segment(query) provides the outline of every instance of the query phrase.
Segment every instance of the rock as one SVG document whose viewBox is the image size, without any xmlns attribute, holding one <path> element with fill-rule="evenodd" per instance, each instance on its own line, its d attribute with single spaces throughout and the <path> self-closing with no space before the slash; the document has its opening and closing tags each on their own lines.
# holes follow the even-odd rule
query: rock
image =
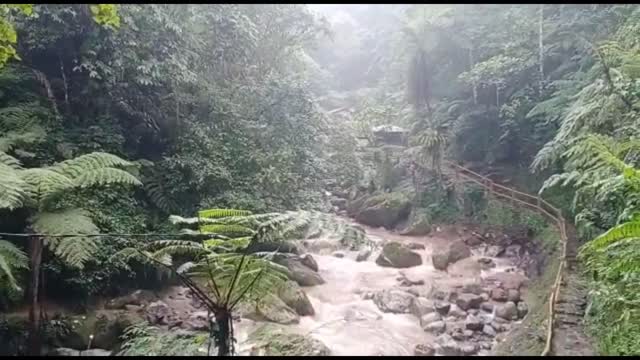
<svg viewBox="0 0 640 360">
<path fill-rule="evenodd" d="M 177 322 L 177 318 L 175 313 L 172 308 L 162 301 L 159 300 L 148 305 L 145 310 L 145 316 L 148 322 L 154 325 L 172 325 Z"/>
<path fill-rule="evenodd" d="M 483 291 L 482 285 L 480 283 L 476 282 L 467 282 L 469 283 L 465 283 L 462 287 L 462 292 L 464 293 L 468 293 L 476 295 L 480 295 Z"/>
<path fill-rule="evenodd" d="M 490 324 L 493 329 L 497 332 L 503 332 L 508 331 L 510 327 L 508 323 L 499 323 L 496 321 L 495 321 Z M 495 318 L 498 319 L 500 318 Z"/>
<path fill-rule="evenodd" d="M 480 258 L 477 260 L 483 269 L 488 269 L 496 267 L 496 265 L 494 261 L 492 259 L 488 258 Z"/>
<path fill-rule="evenodd" d="M 484 324 L 488 324 L 492 322 L 493 320 L 493 318 L 492 314 L 485 313 L 481 313 L 475 316 Z"/>
<path fill-rule="evenodd" d="M 479 295 L 481 296 L 484 302 L 486 302 L 490 300 L 490 297 L 488 293 L 484 292 L 483 293 Z"/>
<path fill-rule="evenodd" d="M 436 342 L 439 346 L 440 353 L 445 356 L 461 356 L 464 354 L 460 346 L 450 335 L 446 334 L 441 334 L 436 340 Z"/>
<path fill-rule="evenodd" d="M 305 292 L 300 287 L 295 281 L 286 281 L 278 288 L 278 295 L 282 301 L 299 315 L 304 316 L 311 316 L 315 314 L 314 308 L 313 307 Z"/>
<path fill-rule="evenodd" d="M 263 320 L 281 324 L 295 324 L 299 323 L 299 315 L 278 297 L 272 294 L 268 294 L 259 300 L 256 305 L 256 318 L 251 319 L 256 321 Z"/>
<path fill-rule="evenodd" d="M 479 347 L 475 344 L 468 344 L 461 346 L 461 348 L 462 354 L 468 356 L 476 354 L 479 350 Z"/>
<path fill-rule="evenodd" d="M 388 242 L 383 247 L 382 251 L 376 260 L 377 264 L 384 267 L 407 268 L 417 266 L 423 264 L 420 255 L 410 250 L 397 242 Z"/>
<path fill-rule="evenodd" d="M 300 260 L 301 264 L 311 269 L 316 272 L 319 270 L 318 265 L 314 258 L 309 254 L 304 254 L 304 255 L 300 257 Z"/>
<path fill-rule="evenodd" d="M 263 242 L 252 242 L 247 248 L 248 253 L 265 252 L 276 252 L 280 254 L 299 254 L 300 252 L 297 245 L 295 244 L 279 242 Z"/>
<path fill-rule="evenodd" d="M 404 194 L 398 193 L 385 193 L 366 199 L 355 216 L 355 220 L 362 224 L 377 227 L 384 227 L 391 230 L 397 223 L 408 215 L 410 210 L 411 202 Z"/>
<path fill-rule="evenodd" d="M 432 263 L 434 267 L 439 270 L 446 270 L 449 264 L 451 264 L 468 257 L 471 256 L 470 250 L 467 246 L 463 241 L 456 241 L 449 244 L 443 249 L 435 252 L 432 256 Z"/>
<path fill-rule="evenodd" d="M 504 254 L 506 257 L 515 258 L 519 257 L 522 249 L 523 248 L 519 245 L 510 245 L 505 248 L 505 252 Z"/>
<path fill-rule="evenodd" d="M 516 304 L 512 302 L 508 302 L 496 308 L 496 316 L 508 320 L 513 320 L 517 319 L 518 316 Z"/>
<path fill-rule="evenodd" d="M 493 327 L 487 324 L 485 324 L 482 329 L 482 332 L 488 336 L 493 337 L 497 336 L 496 335 L 496 332 Z"/>
<path fill-rule="evenodd" d="M 526 303 L 524 302 L 519 302 L 517 305 L 517 310 L 518 318 L 524 318 L 528 312 L 528 307 Z"/>
<path fill-rule="evenodd" d="M 504 289 L 500 288 L 494 288 L 493 290 L 492 288 L 490 295 L 491 299 L 495 300 L 496 301 L 504 302 L 508 300 L 506 291 Z"/>
<path fill-rule="evenodd" d="M 470 330 L 466 329 L 463 332 L 463 334 L 465 339 L 469 339 L 469 338 L 473 337 L 474 332 L 472 331 L 474 330 Z"/>
<path fill-rule="evenodd" d="M 456 305 L 452 305 L 450 309 L 448 314 L 457 318 L 465 318 L 467 315 L 466 311 L 465 311 L 461 309 Z"/>
<path fill-rule="evenodd" d="M 414 351 L 414 356 L 434 356 L 435 354 L 435 350 L 431 345 L 425 344 L 419 344 L 415 346 Z"/>
<path fill-rule="evenodd" d="M 414 277 L 413 278 L 403 273 L 402 272 L 400 277 L 399 278 L 401 287 L 402 286 L 411 286 L 424 285 L 425 281 L 422 279 L 418 279 Z"/>
<path fill-rule="evenodd" d="M 442 318 L 437 312 L 433 312 L 423 315 L 420 319 L 420 324 L 423 328 L 427 325 L 434 322 L 442 320 Z"/>
<path fill-rule="evenodd" d="M 441 301 L 436 301 L 434 305 L 435 310 L 440 314 L 444 316 L 448 314 L 451 307 L 451 304 L 447 302 Z"/>
<path fill-rule="evenodd" d="M 369 257 L 371 253 L 371 249 L 366 248 L 368 249 L 363 249 L 358 252 L 356 257 L 356 261 L 359 262 L 366 261 Z"/>
<path fill-rule="evenodd" d="M 456 300 L 456 304 L 459 308 L 463 310 L 467 310 L 471 308 L 478 309 L 482 301 L 482 297 L 478 295 L 472 294 L 460 294 Z"/>
<path fill-rule="evenodd" d="M 504 253 L 504 248 L 503 248 L 499 246 L 491 245 L 487 245 L 484 250 L 484 254 L 489 257 L 498 257 Z"/>
<path fill-rule="evenodd" d="M 481 310 L 486 311 L 484 312 L 492 313 L 494 308 L 494 305 L 491 303 L 485 302 L 481 304 Z"/>
<path fill-rule="evenodd" d="M 184 329 L 194 331 L 206 331 L 210 329 L 209 323 L 209 319 L 207 311 L 198 311 L 190 314 L 186 321 L 183 322 L 181 326 Z M 214 315 L 210 313 L 210 317 L 214 318 Z"/>
<path fill-rule="evenodd" d="M 93 349 L 85 350 L 81 352 L 81 356 L 109 356 L 111 355 L 111 351 L 102 349 L 95 348 Z"/>
<path fill-rule="evenodd" d="M 476 331 L 482 330 L 483 329 L 483 325 L 481 321 L 479 319 L 472 315 L 468 315 L 466 319 L 465 320 L 465 328 L 469 330 Z"/>
<path fill-rule="evenodd" d="M 435 311 L 433 302 L 423 297 L 415 297 L 412 301 L 410 307 L 410 313 L 419 318 L 421 318 L 423 315 L 431 313 Z"/>
<path fill-rule="evenodd" d="M 468 314 L 474 315 L 474 316 L 478 315 L 479 311 L 478 309 L 469 309 L 467 310 Z"/>
<path fill-rule="evenodd" d="M 273 324 L 264 324 L 250 334 L 247 343 L 252 344 L 252 351 L 251 355 L 268 356 L 330 356 L 331 352 L 328 347 L 318 340 L 310 336 L 305 336 L 293 333 Z"/>
<path fill-rule="evenodd" d="M 105 304 L 105 309 L 124 309 L 126 305 L 135 305 L 140 306 L 145 305 L 153 301 L 157 298 L 153 292 L 146 290 L 136 290 L 130 294 L 113 299 L 109 301 Z"/>
<path fill-rule="evenodd" d="M 289 279 L 295 281 L 301 286 L 313 286 L 326 283 L 317 272 L 311 268 L 303 264 L 301 258 L 289 257 L 274 257 L 274 261 L 279 264 L 286 267 L 288 270 L 288 275 Z M 308 262 L 311 260 L 305 260 Z"/>
<path fill-rule="evenodd" d="M 429 323 L 423 326 L 423 331 L 438 334 L 445 332 L 446 329 L 446 325 L 444 321 L 437 321 Z"/>
<path fill-rule="evenodd" d="M 129 304 L 124 306 L 124 309 L 129 312 L 140 312 L 143 308 L 143 306 L 137 305 L 129 305 Z"/>
<path fill-rule="evenodd" d="M 414 296 L 411 294 L 404 291 L 392 289 L 386 289 L 375 294 L 373 300 L 377 307 L 383 312 L 398 313 L 409 313 Z"/>
<path fill-rule="evenodd" d="M 453 329 L 452 329 L 450 333 L 451 337 L 455 340 L 457 341 L 461 341 L 465 340 L 465 338 L 464 329 L 460 328 L 461 327 L 457 327 Z"/>
<path fill-rule="evenodd" d="M 507 300 L 510 301 L 517 303 L 520 299 L 520 293 L 518 290 L 514 289 L 509 289 L 507 292 Z"/>
<path fill-rule="evenodd" d="M 412 242 L 408 244 L 408 248 L 414 250 L 421 250 L 425 249 L 425 245 L 424 244 Z"/>
<path fill-rule="evenodd" d="M 468 237 L 463 240 L 468 246 L 473 247 L 477 246 L 483 243 L 482 239 L 478 238 L 480 237 L 474 236 L 473 235 Z"/>
<path fill-rule="evenodd" d="M 375 294 L 376 293 L 370 292 L 365 292 L 362 296 L 363 300 L 372 300 L 374 298 Z"/>
<path fill-rule="evenodd" d="M 50 353 L 50 355 L 57 356 L 65 356 L 63 357 L 70 356 L 80 356 L 80 354 L 81 350 L 72 349 L 70 348 L 66 348 L 60 347 L 62 348 L 57 348 L 53 349 Z"/>
<path fill-rule="evenodd" d="M 344 252 L 340 251 L 337 251 L 332 254 L 335 257 L 340 258 L 344 258 L 345 255 Z"/>
<path fill-rule="evenodd" d="M 411 216 L 410 224 L 406 229 L 401 232 L 401 235 L 411 236 L 415 236 L 426 235 L 431 232 L 431 218 L 427 214 L 423 213 L 418 213 Z M 424 247 L 418 247 L 417 249 L 424 249 Z"/>
<path fill-rule="evenodd" d="M 485 278 L 488 283 L 492 282 L 501 288 L 506 289 L 515 289 L 519 290 L 523 286 L 527 285 L 529 281 L 527 277 L 521 274 L 517 273 L 498 272 L 490 275 Z"/>
</svg>

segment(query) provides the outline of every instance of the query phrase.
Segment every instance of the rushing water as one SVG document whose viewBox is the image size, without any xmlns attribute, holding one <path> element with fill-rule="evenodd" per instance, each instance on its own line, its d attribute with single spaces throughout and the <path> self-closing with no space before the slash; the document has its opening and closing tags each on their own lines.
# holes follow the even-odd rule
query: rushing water
<svg viewBox="0 0 640 360">
<path fill-rule="evenodd" d="M 339 258 L 330 254 L 331 250 L 311 253 L 319 265 L 319 271 L 326 283 L 318 286 L 306 287 L 305 290 L 315 310 L 315 315 L 302 317 L 299 324 L 285 326 L 298 334 L 307 334 L 321 341 L 331 349 L 333 355 L 413 355 L 413 348 L 420 343 L 431 343 L 435 340 L 433 335 L 422 330 L 418 318 L 410 314 L 394 314 L 381 312 L 373 301 L 364 299 L 364 294 L 392 288 L 409 289 L 400 285 L 398 279 L 403 274 L 413 280 L 423 280 L 425 285 L 411 286 L 423 294 L 428 294 L 432 287 L 442 290 L 459 286 L 470 281 L 475 281 L 497 271 L 501 271 L 509 265 L 507 259 L 493 259 L 497 264 L 496 268 L 486 271 L 479 269 L 475 256 L 456 263 L 446 272 L 435 270 L 431 264 L 431 256 L 433 249 L 451 240 L 443 236 L 406 237 L 377 229 L 367 229 L 368 235 L 376 241 L 389 241 L 416 242 L 424 245 L 426 249 L 414 250 L 422 256 L 423 264 L 409 269 L 399 269 L 378 266 L 375 261 L 378 254 L 374 252 L 367 261 L 355 262 L 356 252 L 343 251 L 345 257 Z M 255 322 L 243 319 L 237 326 L 236 332 L 239 342 L 239 350 L 242 355 L 248 353 L 247 335 L 255 326 Z"/>
</svg>

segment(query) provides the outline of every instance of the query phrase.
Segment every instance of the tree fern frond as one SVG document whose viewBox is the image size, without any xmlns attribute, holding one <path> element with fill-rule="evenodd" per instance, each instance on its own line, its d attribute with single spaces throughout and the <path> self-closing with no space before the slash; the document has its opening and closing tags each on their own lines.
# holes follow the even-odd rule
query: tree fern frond
<svg viewBox="0 0 640 360">
<path fill-rule="evenodd" d="M 143 184 L 138 179 L 129 173 L 123 170 L 114 168 L 100 168 L 98 169 L 92 169 L 84 172 L 73 179 L 75 186 L 85 188 L 98 185 L 121 184 L 125 184 L 138 186 Z"/>
<path fill-rule="evenodd" d="M 134 164 L 115 155 L 101 152 L 93 152 L 93 153 L 82 155 L 73 159 L 67 160 L 57 164 L 51 167 L 52 170 L 71 178 L 76 178 L 91 170 L 95 170 L 107 168 L 129 167 L 134 166 Z"/>
<path fill-rule="evenodd" d="M 0 276 L 5 276 L 11 286 L 19 290 L 20 289 L 13 274 L 16 269 L 23 269 L 28 267 L 28 258 L 25 253 L 10 242 L 5 240 L 0 240 Z"/>
<path fill-rule="evenodd" d="M 11 210 L 22 207 L 27 196 L 27 183 L 23 180 L 15 169 L 7 165 L 0 163 L 0 209 L 7 209 Z"/>
<path fill-rule="evenodd" d="M 11 156 L 0 150 L 0 164 L 7 166 L 15 170 L 21 169 L 21 164 L 19 160 Z"/>
<path fill-rule="evenodd" d="M 603 234 L 599 236 L 584 246 L 584 251 L 594 251 L 601 250 L 615 243 L 624 239 L 636 239 L 640 238 L 640 221 L 632 221 L 615 226 Z"/>
<path fill-rule="evenodd" d="M 206 233 L 214 233 L 230 237 L 240 237 L 253 235 L 255 232 L 251 229 L 247 227 L 241 225 L 231 224 L 206 224 L 199 227 L 200 231 Z"/>
<path fill-rule="evenodd" d="M 160 178 L 156 177 L 149 177 L 145 176 L 143 179 L 144 189 L 152 203 L 162 210 L 169 213 L 174 210 L 178 208 L 178 205 L 168 196 L 168 192 Z"/>
<path fill-rule="evenodd" d="M 70 265 L 81 268 L 86 261 L 90 259 L 93 254 L 97 249 L 97 245 L 92 237 L 83 237 L 81 234 L 91 234 L 99 233 L 99 230 L 85 211 L 78 209 L 69 209 L 65 211 L 37 213 L 31 220 L 33 228 L 39 233 L 51 235 L 70 234 L 80 234 L 78 237 L 68 237 L 62 238 L 50 237 L 46 237 L 48 245 L 54 253 Z"/>
<path fill-rule="evenodd" d="M 70 178 L 46 168 L 33 168 L 19 171 L 20 176 L 27 184 L 26 188 L 30 198 L 37 204 L 47 200 L 47 199 L 73 187 L 74 185 Z"/>
<path fill-rule="evenodd" d="M 206 210 L 202 210 L 198 212 L 198 217 L 203 218 L 211 219 L 228 217 L 237 216 L 247 216 L 252 214 L 251 212 L 246 210 L 228 209 L 208 209 Z"/>
</svg>

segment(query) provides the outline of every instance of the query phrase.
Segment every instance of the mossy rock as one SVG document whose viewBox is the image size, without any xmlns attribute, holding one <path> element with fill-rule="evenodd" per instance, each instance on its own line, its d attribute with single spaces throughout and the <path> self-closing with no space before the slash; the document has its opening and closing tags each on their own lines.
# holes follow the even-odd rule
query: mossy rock
<svg viewBox="0 0 640 360">
<path fill-rule="evenodd" d="M 299 322 L 299 315 L 292 309 L 281 299 L 276 295 L 272 294 L 268 294 L 252 304 L 246 303 L 237 308 L 243 317 L 256 321 L 267 321 L 282 324 L 295 324 Z"/>
<path fill-rule="evenodd" d="M 285 304 L 294 310 L 300 316 L 314 315 L 314 309 L 306 294 L 295 281 L 286 281 L 278 288 L 278 296 Z"/>
<path fill-rule="evenodd" d="M 253 344 L 251 355 L 268 356 L 330 356 L 331 352 L 329 348 L 321 342 L 309 336 L 305 336 L 289 332 L 279 326 L 272 324 L 264 324 L 249 335 L 249 342 Z"/>
<path fill-rule="evenodd" d="M 121 356 L 206 356 L 209 337 L 207 332 L 196 332 L 183 330 L 171 331 L 167 331 L 151 328 L 147 335 L 134 338 L 128 341 L 125 348 L 117 354 Z"/>
<path fill-rule="evenodd" d="M 397 223 L 406 218 L 409 213 L 411 205 L 410 201 L 403 193 L 386 193 L 377 195 L 369 198 L 363 202 L 355 217 L 358 222 L 371 226 L 378 227 L 384 227 L 391 230 Z"/>
<path fill-rule="evenodd" d="M 399 268 L 407 268 L 417 266 L 422 264 L 422 259 L 420 255 L 412 251 L 408 248 L 397 242 L 389 242 L 384 245 L 382 251 L 376 260 L 376 263 L 381 266 Z"/>
<path fill-rule="evenodd" d="M 431 230 L 431 219 L 426 213 L 422 212 L 416 212 L 412 217 L 410 224 L 402 233 L 402 235 L 415 236 L 423 235 L 427 235 Z"/>
</svg>

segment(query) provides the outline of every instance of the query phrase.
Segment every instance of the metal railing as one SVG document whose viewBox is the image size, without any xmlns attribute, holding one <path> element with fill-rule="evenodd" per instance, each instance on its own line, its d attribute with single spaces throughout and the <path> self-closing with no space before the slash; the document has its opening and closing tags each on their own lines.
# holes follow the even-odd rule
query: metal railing
<svg viewBox="0 0 640 360">
<path fill-rule="evenodd" d="M 566 222 L 560 210 L 538 196 L 534 196 L 496 183 L 488 178 L 462 166 L 450 161 L 445 161 L 446 164 L 454 170 L 457 181 L 462 177 L 480 186 L 494 196 L 512 201 L 513 203 L 537 212 L 541 214 L 553 222 L 557 227 L 559 231 L 563 248 L 559 266 L 555 281 L 549 296 L 549 309 L 547 335 L 544 349 L 541 356 L 548 356 L 551 351 L 553 336 L 553 332 L 556 300 L 557 301 L 562 280 L 562 274 L 566 264 L 568 239 Z"/>
</svg>

